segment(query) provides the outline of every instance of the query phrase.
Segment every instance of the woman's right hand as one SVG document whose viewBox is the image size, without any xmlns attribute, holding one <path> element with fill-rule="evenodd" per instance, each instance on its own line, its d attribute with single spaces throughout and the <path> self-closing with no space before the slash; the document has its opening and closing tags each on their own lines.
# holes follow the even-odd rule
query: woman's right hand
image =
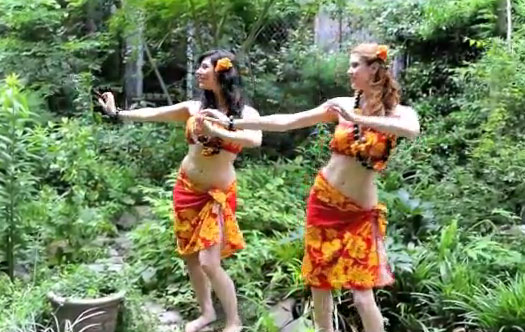
<svg viewBox="0 0 525 332">
<path fill-rule="evenodd" d="M 98 99 L 99 104 L 101 105 L 105 114 L 114 117 L 117 115 L 117 108 L 115 104 L 114 95 L 110 92 L 104 92 Z"/>
<path fill-rule="evenodd" d="M 195 132 L 199 135 L 211 137 L 209 136 L 216 136 L 217 134 L 214 127 L 212 122 L 206 120 L 207 118 L 200 114 L 196 116 L 195 125 L 195 129 L 194 127 Z M 214 119 L 216 118 L 211 118 Z"/>
</svg>

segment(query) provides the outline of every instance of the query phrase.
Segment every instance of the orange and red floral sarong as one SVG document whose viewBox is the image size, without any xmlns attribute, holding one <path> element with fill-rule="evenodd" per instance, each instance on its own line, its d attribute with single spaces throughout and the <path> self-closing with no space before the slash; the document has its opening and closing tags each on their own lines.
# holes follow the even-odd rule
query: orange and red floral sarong
<svg viewBox="0 0 525 332">
<path fill-rule="evenodd" d="M 174 227 L 178 252 L 182 255 L 189 255 L 210 247 L 221 242 L 221 258 L 231 256 L 235 251 L 245 248 L 245 243 L 235 218 L 236 200 L 236 182 L 232 183 L 225 192 L 218 189 L 213 189 L 206 192 L 197 189 L 187 176 L 181 171 L 174 187 L 173 194 L 173 200 L 175 215 Z"/>
<path fill-rule="evenodd" d="M 306 284 L 316 288 L 329 289 L 367 289 L 389 285 L 395 281 L 388 265 L 383 240 L 386 229 L 386 207 L 380 203 L 370 210 L 365 210 L 348 198 L 327 182 L 323 175 L 319 174 L 311 191 L 307 205 L 307 218 L 305 240 L 305 254 L 303 260 L 302 273 Z"/>
</svg>

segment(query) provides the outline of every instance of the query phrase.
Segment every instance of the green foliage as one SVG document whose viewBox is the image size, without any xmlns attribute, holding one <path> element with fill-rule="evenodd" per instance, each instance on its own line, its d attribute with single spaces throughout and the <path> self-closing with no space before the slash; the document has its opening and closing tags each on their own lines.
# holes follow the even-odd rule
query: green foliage
<svg viewBox="0 0 525 332">
<path fill-rule="evenodd" d="M 69 104 L 74 99 L 75 75 L 86 71 L 99 70 L 101 61 L 99 53 L 93 50 L 103 51 L 110 43 L 102 31 L 96 31 L 86 34 L 91 17 L 86 17 L 88 8 L 87 1 L 69 1 L 65 3 L 52 0 L 43 0 L 35 1 L 29 0 L 19 1 L 7 0 L 0 3 L 0 61 L 2 65 L 0 77 L 15 71 L 21 76 L 31 89 L 37 90 L 44 97 L 52 96 L 59 97 L 52 100 L 52 108 L 57 109 Z"/>
<path fill-rule="evenodd" d="M 473 296 L 469 297 L 461 295 L 460 299 L 451 302 L 453 306 L 465 312 L 463 316 L 467 324 L 482 327 L 480 328 L 492 329 L 496 327 L 503 331 L 522 331 L 525 324 L 525 317 L 522 310 L 518 310 L 525 299 L 525 280 L 522 273 L 514 278 L 508 277 L 504 281 L 498 278 L 493 278 L 489 279 L 487 285 L 483 284 L 475 287 Z"/>
<path fill-rule="evenodd" d="M 89 207 L 80 195 L 69 196 L 65 194 L 59 195 L 56 190 L 49 186 L 44 186 L 37 195 L 36 200 L 25 207 L 24 214 L 33 218 L 27 230 L 33 238 L 38 239 L 48 263 L 53 265 L 58 264 L 88 261 L 92 261 L 104 254 L 103 250 L 96 245 L 94 241 L 98 236 L 104 234 L 111 235 L 116 233 L 116 227 L 110 222 L 110 218 L 116 207 Z"/>
<path fill-rule="evenodd" d="M 185 33 L 189 24 L 195 28 L 195 37 L 199 52 L 214 48 L 238 49 L 247 51 L 265 25 L 269 25 L 280 18 L 297 19 L 303 9 L 295 1 L 285 0 L 268 0 L 258 1 L 236 0 L 202 0 L 182 1 L 172 0 L 168 1 L 156 0 L 139 1 L 135 0 L 130 0 L 118 11 L 111 21 L 111 31 L 128 34 L 135 29 L 134 22 L 140 21 L 144 23 L 147 36 L 162 50 L 167 39 L 174 43 L 186 41 Z"/>
<path fill-rule="evenodd" d="M 404 189 L 400 189 L 396 191 L 388 191 L 382 190 L 380 193 L 380 200 L 388 206 L 389 233 L 394 236 L 403 243 L 416 243 L 424 240 L 430 234 L 438 228 L 435 217 L 432 203 L 423 201 L 421 199 L 414 197 Z"/>
<path fill-rule="evenodd" d="M 505 285 L 512 283 L 512 275 L 519 275 L 523 269 L 523 255 L 517 251 L 510 248 L 494 235 L 484 236 L 473 235 L 473 232 L 460 233 L 458 222 L 454 220 L 432 239 L 421 246 L 412 247 L 409 252 L 413 262 L 413 271 L 400 271 L 395 274 L 398 281 L 394 288 L 381 295 L 382 301 L 385 305 L 395 304 L 399 309 L 394 312 L 384 312 L 395 328 L 400 324 L 406 330 L 423 331 L 429 327 L 447 329 L 463 322 L 462 316 L 469 317 L 474 313 L 471 309 L 467 309 L 467 305 L 482 285 L 488 284 L 491 279 L 498 279 Z M 489 330 L 496 330 L 504 326 L 497 322 L 492 325 L 483 327 Z M 479 325 L 480 321 L 472 319 L 469 323 Z M 505 289 L 506 286 L 492 289 L 496 292 Z M 513 307 L 510 311 L 514 310 L 519 311 L 518 307 Z"/>
<path fill-rule="evenodd" d="M 157 289 L 161 290 L 176 282 L 181 283 L 186 281 L 187 277 L 184 271 L 184 265 L 182 261 L 176 259 L 175 252 L 175 244 L 173 234 L 172 219 L 162 219 L 161 222 L 156 221 L 146 222 L 133 231 L 131 238 L 134 250 L 131 254 L 130 259 L 133 264 L 136 273 L 143 288 L 149 290 Z M 182 291 L 187 285 L 182 286 L 176 292 L 187 293 L 189 289 Z M 149 236 L 149 234 L 155 234 L 155 236 Z"/>
<path fill-rule="evenodd" d="M 309 31 L 300 30 L 291 34 L 286 44 L 281 47 L 275 56 L 269 57 L 267 52 L 262 49 L 255 49 L 250 55 L 251 65 L 250 80 L 246 85 L 246 90 L 254 104 L 262 115 L 278 113 L 295 113 L 314 108 L 330 98 L 349 95 L 348 80 L 346 73 L 348 66 L 348 55 L 344 52 L 327 53 L 312 44 L 312 37 Z M 314 143 L 323 145 L 328 143 L 327 136 L 318 134 L 326 132 L 326 126 L 312 132 L 311 128 L 290 132 L 285 134 L 265 133 L 264 150 L 266 155 L 273 159 L 278 155 L 283 155 L 289 158 L 295 156 L 293 152 L 296 147 L 306 143 L 305 139 L 310 133 L 320 139 Z M 320 159 L 315 159 L 318 163 Z"/>
<path fill-rule="evenodd" d="M 45 157 L 42 167 L 50 171 L 48 181 L 53 184 L 60 192 L 67 192 L 74 196 L 78 196 L 87 202 L 106 201 L 110 203 L 133 204 L 134 180 L 134 173 L 132 168 L 109 161 L 101 152 L 104 148 L 97 138 L 102 135 L 98 128 L 77 119 L 62 118 L 60 122 L 49 122 L 48 126 L 38 131 L 34 138 L 35 143 L 40 146 Z M 111 168 L 111 173 L 106 172 Z"/>
<path fill-rule="evenodd" d="M 447 202 L 443 215 L 454 210 L 471 218 L 470 224 L 485 218 L 501 223 L 510 221 L 489 212 L 495 209 L 504 209 L 518 215 L 522 212 L 520 202 L 524 195 L 520 189 L 523 182 L 520 171 L 524 156 L 519 147 L 523 141 L 522 129 L 523 115 L 521 106 L 525 97 L 522 82 L 523 65 L 519 53 L 510 53 L 505 50 L 501 42 L 495 40 L 481 59 L 465 68 L 457 69 L 454 79 L 459 82 L 462 93 L 455 98 L 455 103 L 459 107 L 444 120 L 437 113 L 432 122 L 428 124 L 424 144 L 417 148 L 418 160 L 425 156 L 431 160 L 432 169 L 425 167 L 432 174 L 433 183 L 427 190 L 428 196 L 443 202 L 452 197 L 464 197 L 456 203 Z M 519 40 L 513 45 L 518 50 L 524 47 Z M 426 164 L 415 161 L 415 165 Z M 413 164 L 405 159 L 405 163 Z M 439 168 L 443 171 L 435 173 Z"/>
<path fill-rule="evenodd" d="M 139 191 L 136 186 L 135 171 L 134 167 L 112 161 L 101 153 L 104 147 L 97 138 L 101 133 L 100 129 L 81 120 L 63 118 L 61 122 L 50 122 L 45 126 L 35 127 L 29 140 L 36 149 L 40 157 L 40 163 L 34 168 L 33 173 L 47 174 L 39 180 L 39 191 L 35 195 L 35 199 L 24 203 L 23 212 L 28 221 L 25 232 L 36 238 L 49 258 L 49 263 L 54 264 L 69 262 L 91 261 L 100 255 L 100 250 L 92 245 L 94 239 L 101 234 L 113 234 L 117 231 L 111 221 L 126 206 L 133 205 L 137 199 Z"/>
<path fill-rule="evenodd" d="M 122 272 L 111 271 L 110 266 L 103 267 L 102 271 L 96 271 L 88 267 L 80 266 L 72 266 L 53 279 L 57 282 L 51 288 L 58 296 L 80 299 L 104 297 L 126 289 L 126 279 Z"/>
<path fill-rule="evenodd" d="M 394 244 L 409 243 L 401 253 L 410 255 L 405 268 L 398 269 L 396 286 L 380 296 L 384 306 L 396 305 L 397 311 L 383 311 L 394 329 L 415 331 L 448 330 L 460 324 L 474 325 L 488 331 L 504 329 L 511 330 L 523 325 L 520 320 L 520 311 L 512 299 L 502 304 L 493 305 L 498 297 L 519 298 L 519 282 L 516 278 L 523 270 L 523 252 L 520 245 L 502 235 L 502 228 L 511 228 L 522 220 L 523 212 L 522 164 L 523 124 L 523 35 L 519 24 L 513 32 L 513 42 L 510 46 L 497 38 L 501 27 L 495 16 L 501 14 L 495 1 L 435 2 L 404 1 L 386 3 L 372 2 L 361 8 L 367 19 L 377 23 L 372 25 L 381 38 L 403 48 L 408 57 L 409 66 L 402 77 L 405 98 L 419 112 L 423 135 L 415 141 L 400 145 L 390 164 L 389 172 L 381 180 L 382 196 L 390 208 L 389 233 L 394 239 Z M 514 3 L 513 20 L 520 22 L 523 4 Z M 501 319 L 489 319 L 496 312 Z M 492 279 L 500 280 L 496 286 Z M 437 234 L 442 225 L 447 225 Z"/>
<path fill-rule="evenodd" d="M 238 183 L 239 190 L 238 199 L 238 211 L 237 216 L 242 229 L 256 229 L 268 234 L 275 232 L 281 232 L 294 229 L 302 224 L 304 219 L 304 204 L 309 184 L 309 178 L 303 167 L 300 157 L 292 162 L 276 162 L 269 165 L 248 167 L 240 171 Z"/>
<path fill-rule="evenodd" d="M 365 28 L 407 56 L 401 80 L 405 99 L 418 111 L 424 133 L 415 141 L 401 140 L 385 174 L 379 177 L 380 199 L 389 206 L 387 248 L 397 284 L 376 294 L 391 331 L 449 331 L 468 324 L 481 331 L 517 330 L 523 326 L 523 237 L 517 227 L 524 217 L 524 107 L 525 1 L 512 1 L 514 27 L 511 45 L 498 39 L 504 19 L 499 2 L 488 0 L 448 1 L 414 1 L 348 3 L 352 29 Z M 91 85 L 104 80 L 97 76 L 102 60 L 113 54 L 105 31 L 112 1 L 4 1 L 0 2 L 0 75 L 14 71 L 47 99 L 52 110 L 72 116 L 38 125 L 28 121 L 32 112 L 44 113 L 45 107 L 11 78 L 0 90 L 0 106 L 6 120 L 0 124 L 0 189 L 3 239 L 14 228 L 18 264 L 27 265 L 31 257 L 43 258 L 42 265 L 63 268 L 70 263 L 88 263 L 107 254 L 93 242 L 98 236 L 114 236 L 118 229 L 111 223 L 126 207 L 145 202 L 153 208 L 155 215 L 131 231 L 130 275 L 123 279 L 130 286 L 122 331 L 149 331 L 154 323 L 141 309 L 144 292 L 178 308 L 186 317 L 194 314 L 197 306 L 182 260 L 175 254 L 171 189 L 178 164 L 186 152 L 182 129 L 178 126 L 151 124 L 109 125 L 92 116 Z M 310 26 L 321 2 L 330 11 L 340 9 L 335 1 L 188 1 L 130 0 L 111 17 L 112 38 L 126 37 L 143 21 L 146 40 L 159 64 L 184 72 L 187 24 L 193 23 L 200 50 L 217 46 L 245 51 L 240 58 L 250 101 L 263 114 L 297 112 L 312 108 L 329 98 L 348 94 L 346 52 L 323 53 L 314 45 Z M 223 263 L 237 286 L 243 318 L 252 331 L 276 331 L 267 309 L 270 302 L 290 295 L 307 301 L 300 275 L 305 200 L 316 173 L 329 157 L 330 125 L 319 125 L 313 128 L 286 134 L 265 134 L 266 148 L 257 159 L 256 153 L 238 160 L 238 219 L 248 247 Z M 0 280 L 0 331 L 33 331 L 47 316 L 44 295 L 50 286 L 50 275 L 35 272 L 33 284 Z M 67 278 L 72 291 L 96 294 L 106 285 L 99 275 L 80 272 Z M 358 324 L 349 293 L 342 292 L 338 309 L 339 323 Z M 263 38 L 276 27 L 287 38 Z M 16 202 L 15 209 L 4 202 Z M 2 266 L 9 255 L 0 259 Z"/>
<path fill-rule="evenodd" d="M 0 273 L 0 330 L 8 332 L 22 331 L 27 332 L 39 331 L 38 324 L 45 312 L 49 310 L 49 305 L 46 300 L 46 295 L 52 282 L 50 280 L 46 280 L 41 283 L 36 284 L 30 283 L 25 285 L 22 281 L 16 280 L 12 283 L 6 275 Z"/>
<path fill-rule="evenodd" d="M 103 152 L 107 159 L 112 161 L 117 164 L 125 165 L 136 170 L 135 177 L 147 181 L 151 181 L 157 184 L 161 184 L 169 174 L 178 168 L 180 162 L 187 152 L 187 144 L 185 140 L 184 128 L 178 124 L 151 124 L 145 123 L 141 124 L 135 123 L 133 124 L 127 124 L 120 127 L 104 127 L 96 131 L 96 138 L 99 150 Z"/>
<path fill-rule="evenodd" d="M 340 52 L 327 54 L 311 44 L 312 36 L 310 31 L 299 29 L 290 36 L 286 44 L 281 47 L 275 56 L 270 57 L 262 50 L 252 52 L 251 60 L 253 71 L 253 91 L 248 90 L 252 95 L 255 104 L 262 110 L 271 110 L 271 113 L 293 113 L 315 107 L 329 98 L 348 94 L 348 79 L 346 72 L 348 65 L 348 55 L 344 52 Z"/>
<path fill-rule="evenodd" d="M 126 294 L 124 304 L 120 313 L 117 331 L 122 332 L 129 331 L 146 332 L 157 326 L 158 322 L 149 312 L 143 310 L 143 306 L 146 299 L 135 287 L 128 269 L 118 274 L 107 272 L 100 274 L 96 274 L 84 267 L 70 266 L 60 275 L 52 275 L 52 271 L 41 270 L 35 277 L 35 281 L 27 283 L 17 280 L 11 282 L 5 274 L 0 274 L 0 330 L 8 332 L 72 332 L 57 329 L 54 315 L 46 294 L 52 289 L 59 289 L 67 291 L 66 295 L 81 296 L 94 296 L 103 295 L 108 288 L 125 290 Z"/>
<path fill-rule="evenodd" d="M 463 42 L 465 38 L 479 39 L 492 36 L 497 30 L 497 8 L 498 0 L 480 0 L 456 1 L 452 0 L 440 1 L 434 1 L 400 0 L 385 2 L 373 0 L 365 4 L 357 3 L 348 4 L 350 11 L 357 13 L 356 25 L 363 25 L 372 29 L 374 33 L 389 41 L 394 42 L 424 43 L 430 41 L 437 43 L 448 38 L 450 43 Z"/>
<path fill-rule="evenodd" d="M 5 221 L 0 226 L 0 235 L 3 239 L 2 243 L 3 261 L 7 261 L 9 277 L 14 278 L 15 249 L 21 245 L 21 224 L 25 221 L 21 214 L 21 203 L 30 198 L 34 192 L 37 179 L 33 176 L 33 172 L 36 168 L 38 159 L 33 153 L 33 147 L 29 138 L 31 134 L 30 123 L 34 122 L 37 115 L 29 110 L 26 95 L 16 75 L 9 75 L 0 87 L 0 116 L 3 120 L 0 124 L 0 175 L 0 218 Z"/>
<path fill-rule="evenodd" d="M 474 36 L 479 38 L 492 36 L 496 30 L 497 18 L 496 13 L 498 0 L 468 0 L 466 1 L 427 1 L 423 2 L 423 23 L 420 28 L 419 34 L 425 40 L 441 35 L 447 35 L 447 30 L 456 33 L 463 27 L 468 26 L 469 34 L 474 33 Z"/>
</svg>

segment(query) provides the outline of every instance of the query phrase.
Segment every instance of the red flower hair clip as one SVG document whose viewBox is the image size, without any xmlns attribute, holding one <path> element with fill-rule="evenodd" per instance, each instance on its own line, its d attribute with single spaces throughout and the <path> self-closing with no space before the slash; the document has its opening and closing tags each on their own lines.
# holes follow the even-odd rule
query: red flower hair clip
<svg viewBox="0 0 525 332">
<path fill-rule="evenodd" d="M 223 57 L 217 61 L 215 68 L 215 72 L 221 72 L 226 71 L 233 67 L 233 65 L 230 59 L 226 57 Z"/>
<path fill-rule="evenodd" d="M 378 49 L 376 53 L 376 56 L 383 61 L 386 62 L 388 55 L 388 47 L 385 45 L 380 45 L 379 44 Z"/>
</svg>

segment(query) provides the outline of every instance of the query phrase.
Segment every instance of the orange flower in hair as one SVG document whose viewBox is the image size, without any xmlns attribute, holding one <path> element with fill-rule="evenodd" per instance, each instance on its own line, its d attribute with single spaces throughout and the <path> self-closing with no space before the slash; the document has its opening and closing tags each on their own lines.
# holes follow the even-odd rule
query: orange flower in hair
<svg viewBox="0 0 525 332">
<path fill-rule="evenodd" d="M 230 59 L 226 57 L 222 57 L 224 58 L 219 59 L 216 64 L 215 69 L 216 72 L 221 72 L 226 71 L 233 67 L 233 65 Z"/>
<path fill-rule="evenodd" d="M 388 55 L 388 47 L 385 45 L 380 45 L 379 44 L 378 49 L 376 53 L 376 56 L 380 59 L 386 62 Z"/>
</svg>

